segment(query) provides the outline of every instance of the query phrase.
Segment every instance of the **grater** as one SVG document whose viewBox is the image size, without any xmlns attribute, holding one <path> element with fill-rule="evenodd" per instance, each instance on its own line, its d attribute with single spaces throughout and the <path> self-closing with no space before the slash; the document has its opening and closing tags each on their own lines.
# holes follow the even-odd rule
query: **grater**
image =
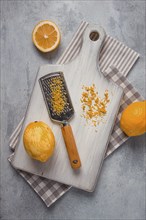
<svg viewBox="0 0 146 220">
<path fill-rule="evenodd" d="M 61 126 L 62 133 L 66 147 L 68 154 L 71 166 L 73 169 L 77 169 L 81 167 L 81 163 L 79 155 L 74 137 L 71 126 L 68 122 L 73 116 L 74 114 L 74 109 L 72 103 L 67 86 L 65 80 L 63 73 L 64 72 L 54 72 L 46 75 L 40 78 L 39 81 L 45 103 L 50 117 L 52 121 L 59 123 Z"/>
</svg>

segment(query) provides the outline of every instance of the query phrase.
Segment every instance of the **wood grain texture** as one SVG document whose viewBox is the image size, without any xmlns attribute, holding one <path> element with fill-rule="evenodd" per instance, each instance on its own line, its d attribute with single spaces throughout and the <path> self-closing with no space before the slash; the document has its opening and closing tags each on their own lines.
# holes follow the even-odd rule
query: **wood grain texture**
<svg viewBox="0 0 146 220">
<path fill-rule="evenodd" d="M 76 144 L 72 129 L 70 125 L 64 125 L 66 126 L 62 126 L 62 128 L 61 128 L 63 136 L 65 143 L 68 154 L 72 168 L 75 169 L 79 169 L 81 167 L 81 163 L 79 155 Z"/>
<path fill-rule="evenodd" d="M 105 37 L 104 30 L 100 27 L 93 25 L 88 25 L 83 35 L 83 43 L 79 55 L 72 62 L 62 65 L 49 65 L 41 66 L 38 73 L 32 95 L 28 107 L 26 116 L 21 133 L 20 141 L 17 147 L 13 162 L 13 166 L 19 169 L 50 179 L 70 185 L 74 186 L 87 191 L 93 191 L 96 183 L 108 144 L 110 135 L 111 134 L 115 119 L 119 108 L 120 102 L 123 92 L 119 87 L 112 82 L 107 80 L 100 71 L 97 62 L 102 44 Z M 49 117 L 43 98 L 39 84 L 38 79 L 47 74 L 56 71 L 62 71 L 64 74 L 75 111 L 75 114 L 70 123 L 72 127 L 82 164 L 82 167 L 75 172 L 70 166 L 67 153 L 60 126 L 52 122 Z M 28 123 L 35 120 L 45 121 L 52 129 L 56 138 L 56 146 L 54 154 L 50 160 L 44 164 L 33 160 L 28 156 L 24 149 L 22 139 L 23 132 Z M 105 90 L 108 89 L 110 96 L 110 102 L 107 108 L 107 113 L 104 119 L 106 123 L 101 123 L 95 128 L 94 126 L 86 125 L 85 118 L 81 117 L 82 111 L 80 100 L 82 93 L 82 86 L 85 85 L 90 86 L 94 83 L 95 84 L 99 95 L 103 96 Z M 90 33 L 95 30 L 99 32 L 99 39 L 96 41 L 91 41 L 89 37 Z"/>
</svg>

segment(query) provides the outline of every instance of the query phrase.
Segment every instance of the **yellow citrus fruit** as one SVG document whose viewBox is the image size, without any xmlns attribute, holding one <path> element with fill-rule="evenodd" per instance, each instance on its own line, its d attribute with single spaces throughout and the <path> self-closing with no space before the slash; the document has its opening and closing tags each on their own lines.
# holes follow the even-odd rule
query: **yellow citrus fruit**
<svg viewBox="0 0 146 220">
<path fill-rule="evenodd" d="M 48 52 L 52 51 L 58 47 L 60 42 L 61 37 L 59 29 L 55 23 L 51 21 L 46 20 L 38 23 L 35 27 L 32 33 L 32 38 L 33 42 L 38 49 L 43 52 Z"/>
<path fill-rule="evenodd" d="M 120 123 L 121 129 L 129 136 L 137 136 L 142 134 L 146 132 L 146 99 L 145 101 L 137 102 L 135 102 L 129 105 L 123 112 L 121 116 Z"/>
<path fill-rule="evenodd" d="M 23 136 L 23 141 L 26 152 L 28 153 L 31 158 L 38 160 L 42 162 L 46 162 L 52 155 L 54 150 L 55 144 L 55 138 L 53 133 L 51 129 L 48 125 L 43 122 L 39 121 L 35 121 L 37 122 L 32 122 L 28 124 L 28 125 L 25 129 Z"/>
</svg>

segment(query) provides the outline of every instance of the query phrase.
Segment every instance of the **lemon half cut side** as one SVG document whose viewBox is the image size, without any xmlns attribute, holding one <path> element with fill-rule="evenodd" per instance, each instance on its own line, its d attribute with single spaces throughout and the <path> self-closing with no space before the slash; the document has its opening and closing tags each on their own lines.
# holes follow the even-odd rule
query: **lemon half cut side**
<svg viewBox="0 0 146 220">
<path fill-rule="evenodd" d="M 34 44 L 40 51 L 45 52 L 50 52 L 54 50 L 59 46 L 61 38 L 60 32 L 58 27 L 54 22 L 47 20 L 46 20 L 38 23 L 35 27 L 32 33 L 32 39 Z"/>
</svg>

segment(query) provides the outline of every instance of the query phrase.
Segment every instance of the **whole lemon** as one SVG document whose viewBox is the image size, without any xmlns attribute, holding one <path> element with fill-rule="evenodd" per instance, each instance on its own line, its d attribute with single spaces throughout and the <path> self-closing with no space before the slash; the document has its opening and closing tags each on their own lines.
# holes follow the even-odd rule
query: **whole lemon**
<svg viewBox="0 0 146 220">
<path fill-rule="evenodd" d="M 142 134 L 146 132 L 146 100 L 143 101 L 131 103 L 123 112 L 121 116 L 120 122 L 120 126 L 123 131 L 129 136 L 137 136 Z"/>
<path fill-rule="evenodd" d="M 31 158 L 38 160 L 42 162 L 46 162 L 52 155 L 54 151 L 55 143 L 55 138 L 53 133 L 51 129 L 48 125 L 43 122 L 39 121 L 34 121 L 36 122 L 32 122 L 26 126 L 23 136 L 23 141 L 26 152 L 28 153 Z"/>
</svg>

